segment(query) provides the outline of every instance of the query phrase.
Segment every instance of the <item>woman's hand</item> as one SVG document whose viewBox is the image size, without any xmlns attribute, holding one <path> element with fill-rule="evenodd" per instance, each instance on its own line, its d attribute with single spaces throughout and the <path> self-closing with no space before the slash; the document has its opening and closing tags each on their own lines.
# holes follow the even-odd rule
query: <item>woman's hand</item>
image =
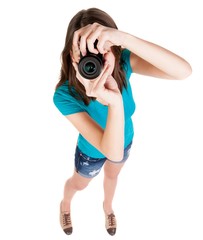
<svg viewBox="0 0 203 240">
<path fill-rule="evenodd" d="M 105 63 L 102 72 L 99 77 L 93 80 L 88 80 L 82 77 L 79 72 L 77 63 L 74 62 L 72 63 L 75 69 L 77 79 L 82 83 L 85 88 L 86 92 L 86 95 L 90 97 L 94 97 L 98 99 L 103 103 L 106 105 L 116 105 L 119 98 L 120 100 L 121 98 L 121 94 L 117 84 L 115 80 L 110 74 L 110 65 L 107 63 Z"/>
<path fill-rule="evenodd" d="M 79 29 L 79 30 L 75 31 L 73 38 L 73 48 L 72 46 L 73 53 L 73 57 L 76 62 L 78 62 L 80 58 L 80 51 L 83 56 L 85 56 L 87 52 L 87 47 L 90 52 L 97 54 L 99 53 L 104 54 L 108 51 L 109 51 L 112 46 L 118 46 L 122 45 L 122 41 L 124 34 L 124 33 L 116 29 L 112 28 L 106 27 L 97 23 L 93 23 Z M 98 40 L 96 48 L 94 44 L 96 40 Z"/>
</svg>

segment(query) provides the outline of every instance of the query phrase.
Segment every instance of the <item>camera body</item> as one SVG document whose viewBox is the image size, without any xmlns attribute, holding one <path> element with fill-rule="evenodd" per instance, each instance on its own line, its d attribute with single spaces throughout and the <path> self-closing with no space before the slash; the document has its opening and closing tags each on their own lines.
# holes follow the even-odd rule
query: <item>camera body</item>
<svg viewBox="0 0 203 240">
<path fill-rule="evenodd" d="M 82 74 L 80 75 L 86 79 L 91 80 L 97 78 L 100 74 L 103 68 L 104 60 L 103 61 L 103 56 L 101 53 L 95 54 L 88 51 L 88 48 L 87 50 L 87 54 L 84 56 L 81 55 L 81 57 L 78 66 L 79 73 Z"/>
</svg>

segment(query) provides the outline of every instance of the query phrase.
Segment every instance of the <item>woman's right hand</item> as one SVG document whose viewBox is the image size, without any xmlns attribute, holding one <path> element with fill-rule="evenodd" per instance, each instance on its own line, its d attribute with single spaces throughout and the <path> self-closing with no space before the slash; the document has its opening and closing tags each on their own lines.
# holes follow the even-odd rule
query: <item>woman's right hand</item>
<svg viewBox="0 0 203 240">
<path fill-rule="evenodd" d="M 93 80 L 89 80 L 82 77 L 79 72 L 78 68 L 78 64 L 76 62 L 72 62 L 74 68 L 76 72 L 76 76 L 78 80 L 82 83 L 85 88 L 86 92 L 86 95 L 90 97 L 94 97 L 99 100 L 106 105 L 116 105 L 118 101 L 118 99 L 121 99 L 121 94 L 116 81 L 115 80 L 110 74 L 110 65 L 107 63 L 104 64 L 104 67 L 101 73 L 97 78 Z"/>
<path fill-rule="evenodd" d="M 91 97 L 95 97 L 99 102 L 108 106 L 108 112 L 107 116 L 106 125 L 104 129 L 85 112 L 74 114 L 69 115 L 69 119 L 77 128 L 82 136 L 95 147 L 101 152 L 110 160 L 117 162 L 123 160 L 124 132 L 124 110 L 122 97 L 116 81 L 111 75 L 111 67 L 112 67 L 109 63 L 105 62 L 104 67 L 101 73 L 97 78 L 93 80 L 89 80 L 82 77 L 79 72 L 77 63 L 73 62 L 72 63 L 76 71 L 76 76 L 77 78 L 85 88 L 87 96 Z"/>
</svg>

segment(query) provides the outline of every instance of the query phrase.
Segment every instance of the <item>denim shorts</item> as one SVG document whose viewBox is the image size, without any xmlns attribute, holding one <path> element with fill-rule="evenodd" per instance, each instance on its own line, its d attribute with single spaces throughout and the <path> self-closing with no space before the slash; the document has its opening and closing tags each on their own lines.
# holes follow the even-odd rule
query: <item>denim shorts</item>
<svg viewBox="0 0 203 240">
<path fill-rule="evenodd" d="M 75 156 L 75 166 L 76 172 L 80 174 L 82 176 L 88 178 L 92 178 L 99 174 L 100 171 L 106 160 L 116 164 L 123 163 L 128 159 L 130 152 L 131 147 L 132 145 L 132 141 L 124 150 L 124 156 L 122 160 L 118 162 L 115 162 L 110 160 L 106 158 L 94 158 L 90 157 L 83 153 L 81 151 L 78 147 L 78 146 L 76 147 Z"/>
</svg>

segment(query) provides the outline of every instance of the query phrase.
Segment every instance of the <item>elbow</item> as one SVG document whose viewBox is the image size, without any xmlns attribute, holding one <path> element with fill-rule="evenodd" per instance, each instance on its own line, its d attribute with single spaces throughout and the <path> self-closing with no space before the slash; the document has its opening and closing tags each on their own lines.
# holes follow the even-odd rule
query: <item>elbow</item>
<svg viewBox="0 0 203 240">
<path fill-rule="evenodd" d="M 188 78 L 192 73 L 192 68 L 188 62 L 187 64 L 182 70 L 182 72 L 181 70 L 178 76 L 177 75 L 177 80 L 183 80 Z"/>
<path fill-rule="evenodd" d="M 110 153 L 106 155 L 109 160 L 113 162 L 121 162 L 123 159 L 124 155 L 124 151 L 118 151 L 120 152 Z"/>
</svg>

